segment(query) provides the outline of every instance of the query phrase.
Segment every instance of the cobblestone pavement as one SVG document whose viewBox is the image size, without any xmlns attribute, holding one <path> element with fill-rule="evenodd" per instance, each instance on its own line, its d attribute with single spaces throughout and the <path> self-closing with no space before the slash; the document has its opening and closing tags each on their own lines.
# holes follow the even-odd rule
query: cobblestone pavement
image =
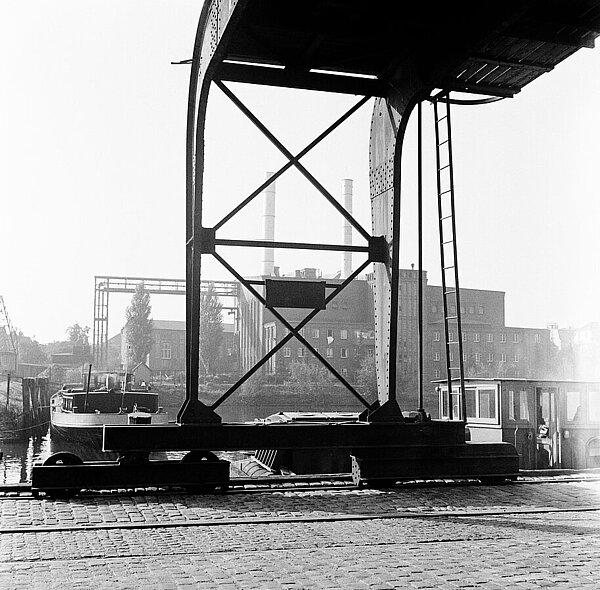
<svg viewBox="0 0 600 590">
<path fill-rule="evenodd" d="M 600 588 L 600 482 L 573 482 L 486 487 L 478 486 L 373 490 L 339 490 L 289 491 L 217 496 L 196 496 L 180 494 L 121 496 L 114 495 L 82 497 L 67 501 L 9 497 L 0 500 L 0 589 L 127 588 L 369 588 L 588 588 Z"/>
</svg>

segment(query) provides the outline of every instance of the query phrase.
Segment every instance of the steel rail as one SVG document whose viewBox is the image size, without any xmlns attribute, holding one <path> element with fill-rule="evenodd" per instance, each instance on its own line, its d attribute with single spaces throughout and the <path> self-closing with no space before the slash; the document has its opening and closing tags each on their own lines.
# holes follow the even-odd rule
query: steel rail
<svg viewBox="0 0 600 590">
<path fill-rule="evenodd" d="M 341 514 L 298 516 L 269 516 L 232 518 L 196 519 L 183 521 L 147 522 L 136 523 L 128 522 L 87 525 L 38 525 L 27 527 L 0 527 L 0 535 L 35 533 L 36 534 L 60 532 L 72 532 L 133 529 L 162 529 L 204 527 L 217 527 L 247 525 L 269 525 L 299 523 L 345 522 L 379 520 L 389 520 L 454 519 L 480 517 L 501 516 L 543 515 L 556 513 L 593 512 L 600 512 L 600 505 L 562 508 L 554 507 L 510 508 L 506 510 L 493 509 L 443 510 L 392 512 L 380 512 L 353 514 Z M 424 540 L 419 542 L 431 542 L 431 540 Z"/>
</svg>

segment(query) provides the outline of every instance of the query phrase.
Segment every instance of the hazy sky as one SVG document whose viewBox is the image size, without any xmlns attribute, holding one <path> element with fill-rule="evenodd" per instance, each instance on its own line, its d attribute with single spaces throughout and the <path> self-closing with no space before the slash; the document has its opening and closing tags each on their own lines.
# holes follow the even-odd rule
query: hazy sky
<svg viewBox="0 0 600 590">
<path fill-rule="evenodd" d="M 48 1 L 0 0 L 0 193 L 2 200 L 0 224 L 0 289 L 14 325 L 43 342 L 64 339 L 66 328 L 75 322 L 92 326 L 94 274 L 184 278 L 185 130 L 189 66 L 174 66 L 169 63 L 190 57 L 201 1 L 58 0 Z M 543 327 L 549 322 L 577 326 L 600 320 L 599 291 L 600 214 L 598 176 L 600 120 L 600 54 L 598 50 L 582 50 L 510 100 L 487 106 L 454 108 L 455 170 L 461 283 L 463 287 L 505 290 L 507 323 L 517 326 Z M 211 225 L 285 161 L 216 89 L 211 97 L 208 121 L 205 225 Z M 292 151 L 298 151 L 357 99 L 352 97 L 231 85 L 234 89 Z M 340 194 L 342 177 L 355 179 L 355 215 L 370 228 L 368 189 L 368 133 L 371 108 L 368 104 L 343 128 L 306 159 L 306 165 L 336 195 Z M 277 239 L 341 242 L 341 221 L 298 173 L 287 173 L 277 184 Z M 402 246 L 402 266 L 416 262 L 414 127 L 411 123 L 406 146 Z M 432 283 L 439 283 L 433 187 L 431 113 L 427 106 L 427 205 L 426 265 Z M 341 254 L 284 256 L 276 252 L 276 262 L 284 272 L 305 266 L 316 266 L 329 274 L 341 269 Z M 259 200 L 224 228 L 223 237 L 261 237 L 262 209 Z M 183 319 L 184 297 L 152 297 L 155 319 Z M 230 257 L 242 274 L 258 273 L 262 253 L 236 251 Z M 111 335 L 120 329 L 129 296 L 111 296 Z M 204 278 L 230 278 L 214 264 L 205 264 Z"/>
</svg>

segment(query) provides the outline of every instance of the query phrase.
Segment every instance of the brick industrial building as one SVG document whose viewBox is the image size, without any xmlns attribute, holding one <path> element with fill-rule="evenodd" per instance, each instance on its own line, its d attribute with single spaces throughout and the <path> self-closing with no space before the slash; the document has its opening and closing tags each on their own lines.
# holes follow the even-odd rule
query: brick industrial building
<svg viewBox="0 0 600 590">
<path fill-rule="evenodd" d="M 556 346 L 552 330 L 507 326 L 505 320 L 505 292 L 475 289 L 461 289 L 464 367 L 466 376 L 556 378 Z M 322 311 L 303 330 L 303 335 L 340 374 L 352 382 L 363 358 L 374 356 L 373 275 L 367 274 L 364 280 L 355 280 L 327 309 Z M 399 317 L 397 366 L 400 401 L 408 410 L 416 405 L 418 362 L 418 270 L 402 269 Z M 433 382 L 445 377 L 445 339 L 441 287 L 427 284 L 427 274 L 423 273 L 424 299 L 423 303 L 424 325 L 424 378 L 427 407 L 436 413 L 437 396 Z M 249 369 L 287 333 L 287 328 L 251 296 L 241 288 L 240 307 L 240 347 L 242 371 Z M 265 364 L 266 374 L 286 374 L 292 362 L 312 362 L 314 356 L 295 337 Z M 324 280 L 315 269 L 304 269 L 287 278 L 297 280 Z M 286 309 L 283 314 L 294 326 L 307 314 L 308 310 Z"/>
</svg>

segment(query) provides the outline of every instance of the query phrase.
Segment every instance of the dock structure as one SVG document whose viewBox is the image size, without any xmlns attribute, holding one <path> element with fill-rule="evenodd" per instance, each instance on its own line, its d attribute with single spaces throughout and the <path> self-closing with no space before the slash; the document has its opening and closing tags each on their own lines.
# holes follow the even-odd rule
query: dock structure
<svg viewBox="0 0 600 590">
<path fill-rule="evenodd" d="M 466 400 L 464 385 L 450 121 L 450 104 L 510 98 L 581 48 L 591 48 L 600 31 L 600 5 L 592 0 L 556 0 L 552 3 L 497 0 L 485 3 L 470 0 L 448 3 L 399 5 L 391 0 L 372 3 L 317 1 L 306 3 L 248 0 L 213 0 L 203 4 L 192 56 L 186 143 L 186 397 L 174 426 L 147 429 L 138 426 L 104 427 L 104 449 L 118 451 L 124 460 L 101 472 L 103 484 L 119 487 L 125 480 L 123 465 L 134 464 L 146 486 L 168 472 L 205 471 L 213 479 L 216 466 L 210 464 L 213 450 L 239 448 L 346 447 L 352 456 L 354 482 L 376 484 L 417 477 L 477 476 L 485 480 L 515 479 L 518 469 L 518 454 L 510 443 L 471 443 L 466 440 Z M 448 384 L 458 379 L 458 403 L 446 422 L 431 420 L 420 399 L 415 412 L 399 407 L 397 384 L 398 326 L 400 279 L 400 215 L 403 142 L 409 118 L 424 100 L 435 103 L 439 226 Z M 212 256 L 290 331 L 217 400 L 208 405 L 199 400 L 201 271 L 203 256 Z M 365 409 L 352 424 L 233 425 L 223 423 L 217 409 L 293 338 L 309 351 Z M 204 140 L 209 94 L 218 88 L 286 158 L 286 162 L 210 228 L 204 225 Z M 290 168 L 295 168 L 350 225 L 364 245 L 222 238 L 222 228 Z M 370 402 L 304 337 L 303 328 L 369 266 L 374 265 L 375 341 L 378 399 Z M 371 230 L 366 229 L 309 171 L 301 159 L 372 98 L 373 106 L 369 143 Z M 356 104 L 297 154 L 292 153 L 234 92 L 229 82 L 358 95 Z M 363 259 L 340 284 L 331 285 L 324 281 L 250 280 L 228 260 L 227 249 L 240 247 L 350 252 Z M 61 485 L 74 490 L 100 470 L 96 466 L 69 464 L 61 471 L 55 464 L 47 467 L 63 475 L 55 484 L 45 478 L 43 489 L 54 490 Z M 151 451 L 189 450 L 185 466 L 144 465 Z M 285 318 L 285 308 L 305 309 L 307 315 L 295 326 Z M 451 366 L 451 349 L 456 345 L 457 366 Z M 450 92 L 466 93 L 476 97 L 456 99 Z"/>
</svg>

